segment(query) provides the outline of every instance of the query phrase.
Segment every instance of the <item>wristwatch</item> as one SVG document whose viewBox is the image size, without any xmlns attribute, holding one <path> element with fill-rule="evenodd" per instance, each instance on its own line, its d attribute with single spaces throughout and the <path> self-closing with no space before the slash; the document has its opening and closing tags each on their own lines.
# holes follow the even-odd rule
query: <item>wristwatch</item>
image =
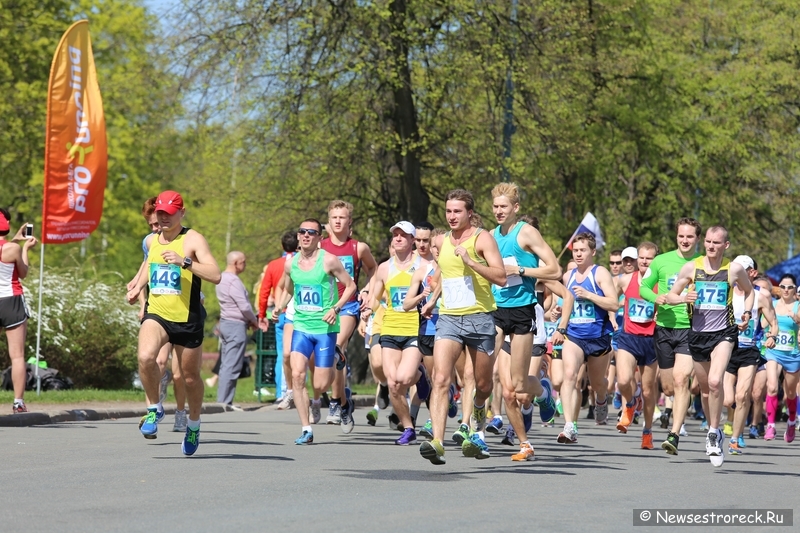
<svg viewBox="0 0 800 533">
<path fill-rule="evenodd" d="M 519 267 L 519 274 L 520 276 L 524 276 L 525 271 L 525 267 L 521 267 L 523 266 Z"/>
<path fill-rule="evenodd" d="M 338 315 L 341 311 L 341 307 L 337 306 L 334 306 L 333 309 L 335 313 L 336 314 Z"/>
<path fill-rule="evenodd" d="M 193 263 L 192 259 L 189 257 L 185 257 L 183 261 L 182 267 L 183 269 L 187 269 L 190 268 Z"/>
<path fill-rule="evenodd" d="M 556 331 L 561 334 L 564 335 L 566 335 L 567 331 L 565 328 L 558 328 Z"/>
</svg>

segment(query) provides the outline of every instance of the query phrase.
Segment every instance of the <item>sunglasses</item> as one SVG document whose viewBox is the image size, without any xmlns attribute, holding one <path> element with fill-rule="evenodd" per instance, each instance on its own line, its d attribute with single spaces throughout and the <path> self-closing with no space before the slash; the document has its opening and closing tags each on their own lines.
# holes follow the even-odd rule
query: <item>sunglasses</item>
<svg viewBox="0 0 800 533">
<path fill-rule="evenodd" d="M 796 289 L 796 286 L 794 285 L 779 285 L 779 288 L 783 290 L 792 290 Z"/>
<path fill-rule="evenodd" d="M 308 235 L 313 237 L 314 236 L 320 235 L 320 231 L 313 229 L 301 228 L 297 231 L 299 235 Z"/>
<path fill-rule="evenodd" d="M 609 264 L 612 265 L 622 265 L 622 261 L 609 261 Z"/>
</svg>

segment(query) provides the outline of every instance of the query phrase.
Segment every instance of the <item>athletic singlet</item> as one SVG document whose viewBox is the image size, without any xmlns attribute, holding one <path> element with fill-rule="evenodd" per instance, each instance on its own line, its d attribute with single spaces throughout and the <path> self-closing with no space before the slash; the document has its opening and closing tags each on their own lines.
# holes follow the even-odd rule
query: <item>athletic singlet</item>
<svg viewBox="0 0 800 533">
<path fill-rule="evenodd" d="M 696 332 L 715 332 L 723 330 L 735 324 L 732 303 L 733 290 L 729 281 L 730 261 L 724 258 L 720 269 L 713 273 L 709 273 L 704 270 L 704 257 L 702 256 L 694 260 L 694 285 L 699 298 L 689 308 L 689 312 L 692 330 Z"/>
<path fill-rule="evenodd" d="M 358 241 L 349 237 L 343 245 L 334 245 L 330 238 L 325 238 L 320 243 L 320 248 L 338 257 L 343 264 L 344 268 L 358 286 L 358 282 L 361 266 L 358 256 Z M 336 280 L 339 299 L 345 290 L 345 285 Z M 357 301 L 357 291 L 347 302 Z"/>
<path fill-rule="evenodd" d="M 157 315 L 170 322 L 183 323 L 191 323 L 202 322 L 201 309 L 201 279 L 187 269 L 183 269 L 181 265 L 167 264 L 162 257 L 163 252 L 171 250 L 184 258 L 184 240 L 189 228 L 182 227 L 180 233 L 171 241 L 165 244 L 160 242 L 161 234 L 153 235 L 147 257 L 147 262 L 149 278 L 149 293 L 147 301 L 146 313 Z"/>
<path fill-rule="evenodd" d="M 793 320 L 791 315 L 787 315 L 779 314 L 776 307 L 776 315 L 778 330 L 775 335 L 775 347 L 766 351 L 780 352 L 783 354 L 798 354 L 798 344 L 797 340 L 798 330 L 798 326 Z M 797 314 L 800 302 L 795 301 L 792 307 L 792 315 Z"/>
<path fill-rule="evenodd" d="M 420 320 L 419 335 L 435 335 L 436 331 L 436 322 L 438 321 L 440 300 L 437 300 L 430 319 L 420 316 Z M 428 263 L 429 268 L 421 284 L 420 291 L 422 291 L 431 285 L 432 277 L 435 272 L 436 264 L 434 263 Z M 419 311 L 422 307 L 427 304 L 428 298 L 426 297 L 421 300 L 418 306 Z"/>
<path fill-rule="evenodd" d="M 300 269 L 299 264 L 302 254 L 297 254 L 293 257 L 290 274 L 294 289 L 294 302 L 295 310 L 293 325 L 295 330 L 311 334 L 339 333 L 339 318 L 337 314 L 334 324 L 328 324 L 323 319 L 325 315 L 335 304 L 339 297 L 335 287 L 336 279 L 324 270 L 324 259 L 326 252 L 319 249 L 317 259 L 312 269 L 307 271 Z"/>
<path fill-rule="evenodd" d="M 646 336 L 653 336 L 655 328 L 654 316 L 655 314 L 655 308 L 653 303 L 643 300 L 640 295 L 640 280 L 639 271 L 635 271 L 632 275 L 629 283 L 624 293 L 624 303 L 623 307 L 624 319 L 624 331 L 630 334 Z"/>
<path fill-rule="evenodd" d="M 542 345 L 546 344 L 548 337 L 547 332 L 545 326 L 544 316 L 544 312 L 542 307 L 538 302 L 535 304 L 536 320 L 535 318 L 536 328 L 536 332 L 533 339 L 533 344 L 538 345 Z"/>
<path fill-rule="evenodd" d="M 439 314 L 460 316 L 477 313 L 486 313 L 496 310 L 496 304 L 492 294 L 490 282 L 465 265 L 461 258 L 454 253 L 455 247 L 450 241 L 451 232 L 448 231 L 444 236 L 439 258 L 439 267 L 441 271 L 442 285 L 442 303 Z M 477 237 L 482 230 L 477 227 L 474 234 L 461 244 L 467 251 L 472 260 L 485 265 L 485 260 L 479 257 L 475 250 L 475 244 Z"/>
<path fill-rule="evenodd" d="M 413 274 L 420 267 L 421 259 L 418 255 L 414 254 L 407 270 L 399 270 L 395 256 L 389 259 L 387 279 L 385 285 L 385 293 L 387 305 L 381 331 L 382 335 L 410 337 L 419 335 L 419 314 L 416 308 L 406 312 L 403 308 L 403 302 L 409 289 Z"/>
<path fill-rule="evenodd" d="M 19 280 L 18 272 L 16 262 L 7 263 L 0 261 L 0 298 L 4 298 L 21 295 L 23 294 L 23 289 Z M 4 239 L 0 239 L 0 254 L 1 254 L 3 246 L 9 242 Z"/>
<path fill-rule="evenodd" d="M 552 343 L 552 336 L 556 331 L 560 322 L 560 318 L 558 322 L 545 322 L 546 340 L 548 343 Z M 563 297 L 558 297 L 556 305 L 559 307 L 563 307 Z M 553 350 L 562 350 L 562 345 L 553 345 Z"/>
<path fill-rule="evenodd" d="M 608 312 L 588 300 L 579 299 L 576 295 L 568 325 L 568 336 L 580 339 L 596 339 L 611 332 L 612 328 L 608 318 Z M 599 296 L 605 296 L 603 290 L 597 285 L 595 280 L 597 265 L 593 265 L 582 282 L 577 282 L 577 269 L 572 270 L 568 279 L 567 288 L 574 293 L 573 288 L 579 286 Z"/>
<path fill-rule="evenodd" d="M 536 301 L 535 292 L 536 279 L 531 277 L 525 277 L 515 274 L 507 276 L 507 283 L 503 286 L 492 285 L 492 291 L 497 307 L 510 308 L 528 306 Z M 518 242 L 518 234 L 526 223 L 520 221 L 505 235 L 501 235 L 501 226 L 497 226 L 492 233 L 496 241 L 505 265 L 511 265 L 519 267 L 536 268 L 539 264 L 539 257 L 521 248 Z"/>
<path fill-rule="evenodd" d="M 739 347 L 748 347 L 755 346 L 756 342 L 757 325 L 759 321 L 758 302 L 758 293 L 755 294 L 753 307 L 751 311 L 751 318 L 748 323 L 747 328 L 743 331 L 739 331 L 738 340 Z M 743 292 L 740 296 L 734 292 L 732 302 L 734 318 L 738 321 L 745 312 L 745 296 Z"/>
</svg>

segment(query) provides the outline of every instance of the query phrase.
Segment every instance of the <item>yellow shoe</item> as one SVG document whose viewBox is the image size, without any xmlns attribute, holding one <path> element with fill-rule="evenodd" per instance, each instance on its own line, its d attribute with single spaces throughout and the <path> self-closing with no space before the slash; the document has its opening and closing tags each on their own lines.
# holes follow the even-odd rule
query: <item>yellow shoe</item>
<svg viewBox="0 0 800 533">
<path fill-rule="evenodd" d="M 534 460 L 534 450 L 528 441 L 521 444 L 520 448 L 520 452 L 511 456 L 512 461 L 525 461 Z"/>
<path fill-rule="evenodd" d="M 445 452 L 442 443 L 437 439 L 433 439 L 435 440 L 423 442 L 420 447 L 420 455 L 435 465 L 442 465 L 446 462 L 444 458 Z"/>
<path fill-rule="evenodd" d="M 723 431 L 724 435 L 729 437 L 733 435 L 732 424 L 729 422 L 725 422 L 723 427 Z"/>
</svg>

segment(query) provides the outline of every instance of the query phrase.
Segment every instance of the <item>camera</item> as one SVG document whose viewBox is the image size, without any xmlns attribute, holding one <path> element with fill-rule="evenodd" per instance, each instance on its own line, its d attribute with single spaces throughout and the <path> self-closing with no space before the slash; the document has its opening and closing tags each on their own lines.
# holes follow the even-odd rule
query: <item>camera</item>
<svg viewBox="0 0 800 533">
<path fill-rule="evenodd" d="M 26 224 L 25 232 L 24 233 L 25 237 L 32 237 L 33 235 L 33 224 L 27 223 L 29 224 Z"/>
</svg>

